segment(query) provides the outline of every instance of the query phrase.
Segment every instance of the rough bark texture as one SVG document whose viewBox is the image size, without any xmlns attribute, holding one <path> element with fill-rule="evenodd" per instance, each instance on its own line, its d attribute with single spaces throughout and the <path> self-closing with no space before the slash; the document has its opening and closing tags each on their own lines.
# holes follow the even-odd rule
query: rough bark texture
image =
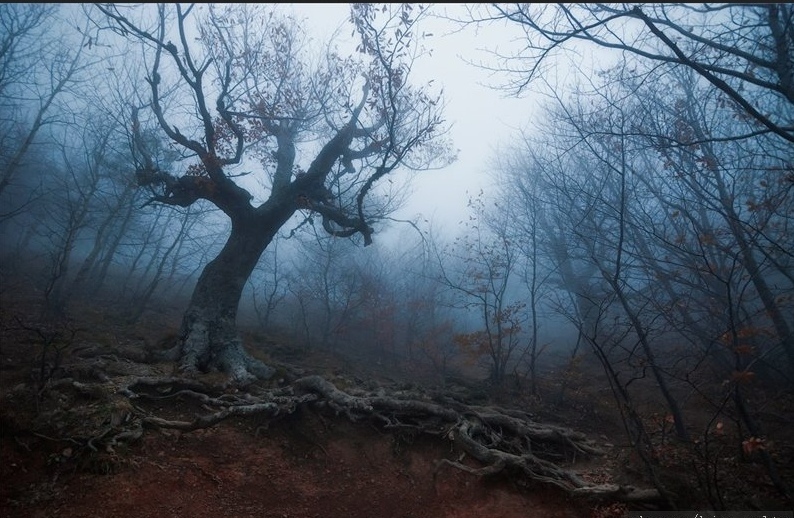
<svg viewBox="0 0 794 518">
<path fill-rule="evenodd" d="M 236 322 L 237 312 L 243 288 L 263 252 L 283 222 L 264 218 L 252 214 L 243 221 L 233 221 L 231 234 L 219 255 L 206 266 L 198 280 L 189 305 L 184 315 L 178 344 L 169 356 L 178 360 L 180 371 L 187 373 L 217 370 L 228 373 L 236 382 L 248 382 L 258 379 L 267 379 L 273 375 L 274 370 L 248 354 L 243 347 L 237 331 Z"/>
</svg>

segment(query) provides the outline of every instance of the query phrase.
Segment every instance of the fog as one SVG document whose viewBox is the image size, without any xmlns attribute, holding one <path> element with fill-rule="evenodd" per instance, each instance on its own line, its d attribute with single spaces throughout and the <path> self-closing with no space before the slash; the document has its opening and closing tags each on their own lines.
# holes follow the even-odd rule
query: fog
<svg viewBox="0 0 794 518">
<path fill-rule="evenodd" d="M 766 25 L 717 28 L 730 22 L 724 12 L 682 8 L 666 13 L 649 6 L 653 21 L 632 13 L 598 25 L 603 32 L 573 37 L 570 46 L 555 44 L 544 30 L 564 30 L 564 21 L 550 7 L 534 15 L 491 6 L 404 10 L 398 6 L 357 15 L 353 26 L 346 4 L 273 7 L 167 9 L 159 26 L 156 7 L 4 4 L 2 36 L 10 51 L 2 55 L 0 140 L 3 170 L 0 217 L 3 293 L 40 297 L 48 313 L 65 315 L 97 300 L 120 321 L 137 322 L 161 311 L 190 312 L 213 298 L 204 282 L 225 264 L 226 315 L 235 314 L 238 326 L 304 348 L 317 348 L 381 360 L 416 360 L 440 379 L 459 368 L 500 384 L 507 378 L 536 380 L 581 354 L 633 377 L 650 365 L 662 387 L 708 357 L 718 377 L 751 364 L 771 380 L 791 379 L 794 364 L 792 244 L 792 82 L 770 59 L 772 33 Z M 672 31 L 681 24 L 675 45 L 644 30 L 653 23 Z M 598 20 L 618 9 L 581 6 L 580 17 Z M 763 8 L 736 6 L 738 19 L 755 20 Z M 754 350 L 751 359 L 724 344 L 733 337 Z M 299 24 L 279 17 L 292 12 Z M 725 43 L 709 47 L 704 38 Z"/>
</svg>

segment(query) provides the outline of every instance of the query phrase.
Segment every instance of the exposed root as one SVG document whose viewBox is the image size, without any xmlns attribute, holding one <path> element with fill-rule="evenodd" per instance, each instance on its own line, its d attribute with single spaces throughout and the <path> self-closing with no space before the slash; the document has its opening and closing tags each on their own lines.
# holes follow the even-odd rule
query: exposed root
<svg viewBox="0 0 794 518">
<path fill-rule="evenodd" d="M 142 424 L 188 431 L 208 427 L 232 416 L 255 415 L 268 419 L 295 412 L 300 406 L 309 405 L 328 409 L 352 421 L 373 420 L 388 429 L 408 428 L 446 438 L 482 466 L 476 468 L 444 458 L 439 466 L 448 465 L 479 476 L 490 475 L 505 471 L 522 476 L 539 483 L 552 485 L 576 496 L 610 500 L 633 501 L 654 501 L 659 499 L 659 492 L 609 484 L 590 484 L 572 469 L 560 466 L 560 458 L 572 465 L 578 457 L 589 457 L 602 454 L 601 450 L 582 434 L 567 428 L 535 422 L 527 414 L 493 407 L 468 406 L 459 402 L 454 409 L 431 401 L 421 393 L 388 393 L 382 389 L 374 393 L 357 390 L 360 394 L 343 391 L 321 376 L 308 376 L 297 380 L 287 387 L 265 390 L 256 395 L 246 392 L 213 396 L 210 386 L 197 391 L 194 381 L 164 378 L 159 381 L 151 378 L 132 380 L 124 392 L 135 399 L 158 399 L 176 397 L 189 398 L 211 411 L 188 420 L 171 420 L 153 416 L 142 417 Z M 159 386 L 161 390 L 156 394 L 150 389 Z M 162 387 L 168 387 L 167 394 L 162 394 Z"/>
<path fill-rule="evenodd" d="M 190 332 L 172 348 L 157 354 L 158 360 L 176 362 L 180 373 L 187 376 L 195 376 L 203 372 L 217 371 L 226 373 L 235 384 L 246 385 L 259 380 L 268 380 L 275 374 L 275 370 L 246 352 L 239 338 L 229 338 L 221 340 L 216 337 L 214 343 L 207 325 L 201 322 L 195 322 L 192 326 Z"/>
<path fill-rule="evenodd" d="M 266 380 L 271 378 L 275 374 L 275 370 L 247 353 L 239 339 L 235 339 L 225 347 L 221 351 L 212 361 L 211 365 L 221 371 L 227 373 L 237 382 L 241 384 L 245 384 L 259 380 Z"/>
<path fill-rule="evenodd" d="M 440 459 L 435 476 L 446 465 L 480 476 L 504 473 L 561 489 L 572 496 L 633 502 L 654 502 L 660 500 L 658 491 L 610 484 L 593 484 L 574 469 L 577 460 L 603 454 L 602 450 L 582 434 L 564 427 L 539 423 L 528 413 L 491 406 L 477 406 L 430 396 L 417 390 L 390 390 L 384 387 L 369 391 L 356 386 L 345 391 L 321 376 L 304 376 L 285 386 L 266 388 L 259 383 L 243 389 L 236 385 L 203 383 L 200 377 L 161 376 L 154 373 L 146 376 L 124 375 L 94 377 L 92 381 L 59 380 L 50 389 L 112 403 L 93 406 L 112 409 L 108 415 L 98 416 L 92 434 L 67 438 L 87 450 L 98 451 L 140 438 L 146 428 L 169 428 L 187 432 L 212 426 L 230 417 L 251 416 L 267 421 L 293 413 L 304 406 L 329 411 L 355 422 L 370 421 L 390 430 L 409 430 L 413 433 L 431 434 L 450 442 L 462 456 L 456 460 Z M 168 405 L 171 415 L 163 416 L 160 402 L 170 399 L 180 401 L 177 405 Z M 464 457 L 475 460 L 477 465 L 462 462 Z M 140 369 L 127 368 L 130 373 Z"/>
</svg>

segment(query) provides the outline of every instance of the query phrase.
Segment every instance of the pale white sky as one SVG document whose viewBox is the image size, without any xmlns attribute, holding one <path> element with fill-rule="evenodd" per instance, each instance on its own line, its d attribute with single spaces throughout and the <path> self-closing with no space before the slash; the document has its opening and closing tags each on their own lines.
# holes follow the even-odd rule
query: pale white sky
<svg viewBox="0 0 794 518">
<path fill-rule="evenodd" d="M 518 99 L 505 97 L 504 93 L 483 85 L 505 81 L 505 77 L 491 77 L 489 72 L 463 61 L 481 62 L 490 58 L 483 49 L 496 50 L 509 46 L 512 32 L 504 27 L 468 27 L 458 33 L 449 34 L 458 27 L 451 22 L 437 18 L 428 18 L 420 28 L 435 35 L 424 43 L 432 51 L 432 55 L 422 57 L 414 66 L 413 79 L 418 82 L 434 79 L 436 85 L 442 85 L 447 106 L 445 114 L 452 126 L 451 135 L 455 147 L 459 149 L 458 161 L 446 168 L 419 174 L 413 182 L 414 191 L 405 207 L 395 217 L 409 220 L 419 214 L 433 222 L 434 230 L 443 230 L 454 233 L 458 222 L 467 216 L 466 204 L 470 193 L 475 194 L 489 185 L 489 166 L 493 161 L 497 147 L 506 145 L 519 129 L 538 113 L 540 98 L 531 96 Z M 295 4 L 291 6 L 298 18 L 305 16 L 314 36 L 322 42 L 349 18 L 349 4 Z M 432 13 L 443 14 L 444 9 L 460 14 L 461 4 L 434 4 Z M 349 37 L 351 28 L 345 24 L 341 36 Z"/>
</svg>

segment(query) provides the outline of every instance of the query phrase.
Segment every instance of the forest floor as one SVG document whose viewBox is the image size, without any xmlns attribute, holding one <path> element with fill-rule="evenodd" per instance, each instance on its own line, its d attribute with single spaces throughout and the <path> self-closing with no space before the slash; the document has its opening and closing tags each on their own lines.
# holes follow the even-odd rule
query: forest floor
<svg viewBox="0 0 794 518">
<path fill-rule="evenodd" d="M 567 499 L 561 491 L 543 487 L 521 487 L 506 476 L 480 477 L 449 467 L 436 468 L 439 460 L 459 455 L 447 442 L 423 436 L 387 433 L 371 425 L 357 423 L 305 409 L 263 426 L 256 418 L 234 418 L 205 429 L 185 433 L 175 430 L 148 430 L 140 440 L 120 448 L 78 455 L 78 447 L 65 440 L 40 432 L 47 427 L 37 423 L 35 401 L 26 408 L 5 398 L 0 413 L 0 517 L 43 517 L 77 518 L 189 516 L 195 518 L 226 516 L 231 517 L 491 517 L 509 518 L 529 515 L 566 518 L 590 516 L 591 506 Z M 6 332 L 1 348 L 0 394 L 7 395 L 30 377 L 33 358 L 27 340 L 12 340 Z M 158 413 L 169 416 L 184 413 L 182 400 L 175 398 L 158 402 Z M 341 372 L 342 364 L 334 365 L 333 354 L 313 358 L 313 365 Z M 81 412 L 74 405 L 86 405 L 87 416 L 92 400 L 69 400 L 70 412 Z M 39 412 L 56 402 L 41 400 Z"/>
<path fill-rule="evenodd" d="M 55 389 L 36 398 L 24 397 L 40 367 L 41 343 L 48 340 L 47 329 L 21 321 L 14 315 L 35 313 L 3 304 L 0 355 L 0 518 L 49 517 L 75 518 L 189 516 L 195 518 L 224 516 L 233 517 L 502 517 L 537 516 L 566 518 L 610 515 L 612 508 L 573 500 L 554 488 L 523 483 L 506 475 L 481 477 L 439 464 L 440 459 L 460 460 L 461 454 L 449 442 L 431 436 L 389 433 L 369 423 L 357 423 L 306 408 L 279 419 L 263 421 L 251 416 L 228 419 L 209 428 L 188 432 L 149 428 L 139 440 L 93 452 L 69 436 L 84 437 L 99 434 L 104 423 L 94 420 L 101 410 L 93 398 L 72 397 Z M 81 312 L 80 329 L 92 329 L 64 345 L 62 329 L 50 345 L 50 363 L 56 348 L 62 347 L 61 365 L 68 367 L 73 352 L 90 343 L 113 348 L 125 342 L 150 343 L 163 335 L 169 324 L 151 321 L 135 331 L 104 317 L 100 310 Z M 361 377 L 366 368 L 323 351 L 297 354 L 282 346 L 283 359 L 302 365 L 307 371 Z M 159 401 L 156 410 L 159 415 L 184 415 L 188 410 L 180 397 Z M 70 423 L 68 416 L 86 416 Z"/>
<path fill-rule="evenodd" d="M 208 429 L 182 434 L 175 432 L 150 433 L 126 452 L 117 452 L 114 463 L 85 470 L 53 459 L 64 456 L 41 441 L 2 437 L 2 481 L 0 515 L 8 517 L 149 517 L 180 516 L 200 518 L 231 517 L 497 517 L 542 516 L 552 518 L 589 516 L 588 508 L 580 503 L 566 501 L 563 495 L 551 490 L 534 491 L 520 490 L 506 480 L 480 479 L 454 469 L 445 470 L 434 480 L 435 461 L 450 454 L 440 445 L 424 440 L 404 445 L 377 431 L 342 421 L 330 422 L 305 414 L 259 433 L 246 424 L 225 422 Z"/>
<path fill-rule="evenodd" d="M 137 517 L 183 516 L 204 517 L 481 517 L 615 518 L 626 515 L 626 505 L 600 500 L 574 499 L 559 489 L 504 473 L 482 477 L 442 463 L 443 459 L 477 468 L 478 464 L 444 437 L 388 431 L 370 422 L 356 422 L 305 406 L 281 418 L 231 417 L 209 427 L 188 432 L 164 428 L 147 428 L 141 437 L 113 445 L 105 440 L 107 432 L 130 414 L 108 400 L 58 389 L 55 373 L 39 393 L 30 390 L 42 373 L 41 343 L 49 344 L 49 364 L 60 347 L 60 365 L 67 370 L 83 348 L 105 349 L 103 365 L 135 371 L 144 365 L 121 356 L 120 352 L 153 343 L 175 327 L 178 317 L 166 313 L 135 328 L 125 327 L 99 310 L 83 310 L 77 335 L 20 320 L 17 315 L 34 313 L 4 306 L 0 318 L 0 517 Z M 619 422 L 591 399 L 587 411 L 549 412 L 537 408 L 539 418 L 582 430 L 607 447 L 605 456 L 577 463 L 593 480 L 638 479 L 639 473 L 626 472 L 626 452 L 614 444 L 620 435 Z M 378 386 L 396 372 L 372 362 L 358 361 L 325 351 L 307 351 L 270 343 L 264 358 L 293 364 L 307 374 L 321 374 L 340 386 L 353 379 Z M 157 415 L 185 419 L 198 410 L 196 403 L 176 396 L 150 402 L 147 410 Z M 163 376 L 171 375 L 166 365 L 145 366 L 149 369 L 160 369 Z M 80 374 L 87 379 L 94 375 L 87 371 Z M 248 344 L 263 338 L 249 337 Z"/>
</svg>

